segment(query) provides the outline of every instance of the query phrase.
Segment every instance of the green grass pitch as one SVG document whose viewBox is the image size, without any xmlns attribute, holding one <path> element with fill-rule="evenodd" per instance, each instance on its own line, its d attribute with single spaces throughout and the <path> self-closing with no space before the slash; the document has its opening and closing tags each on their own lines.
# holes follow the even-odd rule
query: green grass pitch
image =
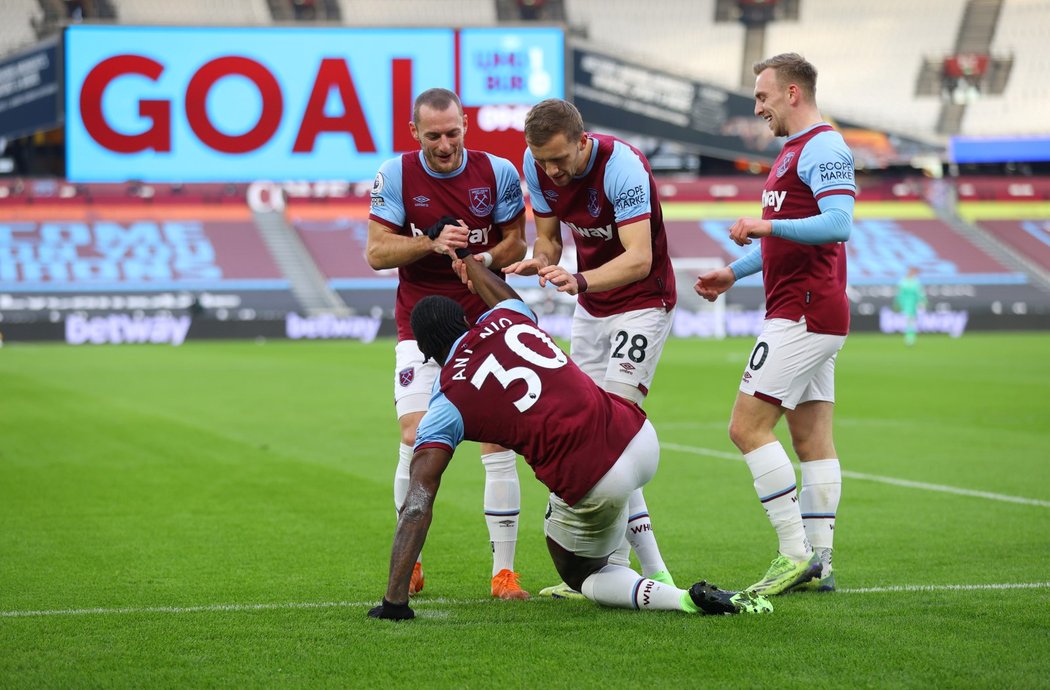
<svg viewBox="0 0 1050 690">
<path fill-rule="evenodd" d="M 425 552 L 427 587 L 414 603 L 418 620 L 397 624 L 365 618 L 384 591 L 394 517 L 391 489 L 398 437 L 392 402 L 393 343 L 190 343 L 181 347 L 8 345 L 0 355 L 0 687 L 110 688 L 279 687 L 283 688 L 434 687 L 826 687 L 1003 688 L 1050 687 L 1050 340 L 1047 334 L 971 334 L 958 340 L 925 336 L 910 350 L 895 336 L 851 335 L 839 360 L 836 440 L 846 475 L 836 530 L 837 594 L 779 596 L 772 615 L 711 618 L 602 609 L 585 601 L 494 602 L 487 596 L 491 557 L 481 510 L 484 475 L 473 443 L 461 446 L 443 482 Z M 646 407 L 663 442 L 661 468 L 645 492 L 661 549 L 680 586 L 704 577 L 730 589 L 745 586 L 763 574 L 777 543 L 726 431 L 728 414 L 751 340 L 669 342 Z M 517 562 L 524 587 L 534 592 L 557 581 L 541 535 L 546 492 L 519 459 L 523 503 Z"/>
</svg>

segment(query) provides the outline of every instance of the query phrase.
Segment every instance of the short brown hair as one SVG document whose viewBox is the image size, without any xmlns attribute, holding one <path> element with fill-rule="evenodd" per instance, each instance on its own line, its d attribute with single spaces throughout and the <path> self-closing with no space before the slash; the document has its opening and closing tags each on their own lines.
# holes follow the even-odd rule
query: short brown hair
<svg viewBox="0 0 1050 690">
<path fill-rule="evenodd" d="M 420 116 L 420 109 L 424 105 L 436 111 L 444 111 L 448 109 L 450 105 L 455 104 L 460 114 L 463 115 L 463 108 L 459 97 L 453 92 L 447 89 L 441 88 L 431 88 L 421 93 L 415 100 L 413 114 L 413 122 L 418 125 Z"/>
<path fill-rule="evenodd" d="M 581 114 L 574 105 L 562 99 L 552 98 L 537 103 L 528 113 L 525 118 L 524 131 L 526 140 L 530 145 L 543 146 L 555 135 L 561 133 L 571 142 L 580 139 L 584 132 L 584 126 Z"/>
<path fill-rule="evenodd" d="M 773 69 L 776 73 L 778 85 L 783 86 L 792 83 L 797 84 L 807 96 L 811 100 L 815 102 L 815 96 L 817 73 L 816 68 L 802 56 L 796 53 L 783 53 L 753 64 L 753 71 L 756 76 L 761 74 L 765 69 Z"/>
</svg>

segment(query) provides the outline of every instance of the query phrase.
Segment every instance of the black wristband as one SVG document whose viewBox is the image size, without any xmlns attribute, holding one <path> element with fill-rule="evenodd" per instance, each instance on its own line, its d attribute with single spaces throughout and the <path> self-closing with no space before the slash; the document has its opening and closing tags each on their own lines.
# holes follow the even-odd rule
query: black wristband
<svg viewBox="0 0 1050 690">
<path fill-rule="evenodd" d="M 473 255 L 468 249 L 464 248 L 455 248 L 455 253 L 458 258 L 462 260 L 468 257 Z"/>
<path fill-rule="evenodd" d="M 424 232 L 431 240 L 436 240 L 445 226 L 448 225 L 457 225 L 458 221 L 454 218 L 446 215 L 442 217 L 432 225 L 427 228 Z"/>
<path fill-rule="evenodd" d="M 577 294 L 581 294 L 586 292 L 588 287 L 588 283 L 587 281 L 582 273 L 577 273 L 573 276 L 576 281 L 578 285 L 578 289 Z"/>
</svg>

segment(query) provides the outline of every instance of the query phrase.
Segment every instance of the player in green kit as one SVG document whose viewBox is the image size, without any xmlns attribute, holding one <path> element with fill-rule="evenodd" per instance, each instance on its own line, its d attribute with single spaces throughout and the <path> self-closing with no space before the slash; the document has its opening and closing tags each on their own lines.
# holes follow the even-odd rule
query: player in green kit
<svg viewBox="0 0 1050 690">
<path fill-rule="evenodd" d="M 895 309 L 906 316 L 905 339 L 905 344 L 909 346 L 916 344 L 918 312 L 925 309 L 927 301 L 924 289 L 918 277 L 919 271 L 913 266 L 899 283 L 894 302 Z"/>
</svg>

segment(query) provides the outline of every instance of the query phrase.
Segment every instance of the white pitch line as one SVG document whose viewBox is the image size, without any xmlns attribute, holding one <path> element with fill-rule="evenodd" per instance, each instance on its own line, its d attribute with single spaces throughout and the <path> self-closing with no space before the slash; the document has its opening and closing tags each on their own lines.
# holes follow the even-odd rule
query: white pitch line
<svg viewBox="0 0 1050 690">
<path fill-rule="evenodd" d="M 1011 583 L 989 584 L 955 585 L 908 585 L 846 589 L 836 590 L 841 593 L 857 594 L 878 593 L 913 592 L 965 591 L 989 590 L 1040 589 L 1050 588 L 1050 582 L 1037 582 L 1033 583 Z"/>
<path fill-rule="evenodd" d="M 167 613 L 176 614 L 218 612 L 248 612 L 253 611 L 336 608 L 371 607 L 379 604 L 378 600 L 365 602 L 338 601 L 334 602 L 298 602 L 243 604 L 219 604 L 178 607 L 163 606 L 155 607 L 130 607 L 45 610 L 0 611 L 0 618 L 100 615 Z M 426 603 L 448 604 L 455 603 L 484 603 L 493 600 L 489 599 L 467 600 L 459 600 L 442 598 L 426 599 Z"/>
<path fill-rule="evenodd" d="M 892 485 L 972 497 L 982 498 L 990 500 L 1050 508 L 1050 501 L 994 493 L 944 485 L 921 482 L 843 470 L 841 475 L 848 478 L 881 483 Z M 700 455 L 744 462 L 743 455 L 710 449 L 662 442 L 661 448 Z"/>
<path fill-rule="evenodd" d="M 300 602 L 245 604 L 221 604 L 180 607 L 161 606 L 155 607 L 132 607 L 10 611 L 0 611 L 0 618 L 21 618 L 123 614 L 123 615 L 160 613 L 177 614 L 219 612 L 249 612 L 253 611 L 340 608 L 362 608 L 376 606 L 377 600 L 368 601 Z M 929 585 L 904 585 L 863 588 L 845 588 L 837 590 L 836 594 L 908 593 L 961 591 L 1050 589 L 1050 581 L 1027 583 L 961 584 Z M 484 604 L 495 603 L 495 599 L 461 599 L 435 598 L 421 600 L 415 603 L 416 614 L 425 617 L 441 616 L 441 612 L 429 608 L 431 604 L 441 605 Z"/>
</svg>

